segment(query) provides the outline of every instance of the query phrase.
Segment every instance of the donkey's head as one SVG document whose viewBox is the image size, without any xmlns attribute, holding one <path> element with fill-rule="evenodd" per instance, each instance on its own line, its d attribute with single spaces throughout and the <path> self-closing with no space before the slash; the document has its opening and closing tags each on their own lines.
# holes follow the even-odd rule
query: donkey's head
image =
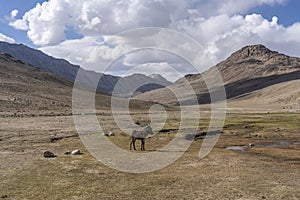
<svg viewBox="0 0 300 200">
<path fill-rule="evenodd" d="M 150 125 L 148 124 L 143 131 L 143 132 L 145 135 L 145 136 L 149 135 L 153 135 L 153 131 Z"/>
</svg>

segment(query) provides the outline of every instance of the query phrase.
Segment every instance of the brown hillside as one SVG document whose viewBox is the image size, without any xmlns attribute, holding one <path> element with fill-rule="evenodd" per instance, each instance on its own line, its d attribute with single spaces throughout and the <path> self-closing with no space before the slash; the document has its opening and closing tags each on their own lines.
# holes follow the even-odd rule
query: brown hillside
<svg viewBox="0 0 300 200">
<path fill-rule="evenodd" d="M 54 74 L 47 72 L 23 62 L 15 58 L 8 54 L 0 54 L 0 115 L 9 116 L 40 115 L 72 115 L 72 98 L 73 82 Z M 96 108 L 99 110 L 110 110 L 111 96 L 96 92 Z M 153 104 L 137 100 L 130 100 L 130 107 L 140 109 L 147 108 Z M 112 97 L 123 103 L 124 100 L 120 98 Z M 84 91 L 89 92 L 89 90 L 85 87 Z M 125 104 L 119 104 L 122 106 Z"/>
<path fill-rule="evenodd" d="M 238 99 L 242 97 L 246 99 L 249 94 L 249 98 L 253 97 L 255 91 L 260 91 L 271 86 L 276 87 L 277 84 L 288 83 L 288 82 L 300 79 L 300 58 L 291 57 L 271 50 L 262 45 L 253 45 L 251 46 L 247 46 L 232 54 L 230 57 L 213 67 L 218 69 L 224 81 L 226 91 L 227 99 Z M 137 96 L 138 99 L 149 100 L 171 105 L 177 105 L 178 103 L 174 95 L 171 95 L 170 89 L 180 95 L 184 96 L 184 103 L 189 104 L 193 104 L 197 102 L 192 102 L 190 97 L 193 91 L 188 90 L 185 81 L 186 79 L 192 86 L 196 93 L 200 104 L 210 103 L 210 97 L 205 83 L 203 80 L 202 76 L 205 76 L 213 81 L 215 75 L 211 74 L 212 68 L 202 74 L 188 75 L 169 86 L 169 89 L 160 89 L 148 92 Z M 276 90 L 277 94 L 272 93 L 272 95 L 277 96 L 281 95 L 282 90 Z M 298 99 L 285 97 L 296 102 Z"/>
<path fill-rule="evenodd" d="M 72 110 L 71 109 L 72 95 L 73 83 L 63 78 L 41 70 L 16 59 L 8 54 L 0 54 L 0 109 L 2 115 L 10 115 L 21 116 L 24 114 L 53 114 L 57 113 L 64 114 L 71 114 Z M 101 95 L 101 101 L 99 101 L 99 106 L 106 107 L 110 101 L 110 97 L 108 96 L 98 94 L 99 98 Z"/>
</svg>

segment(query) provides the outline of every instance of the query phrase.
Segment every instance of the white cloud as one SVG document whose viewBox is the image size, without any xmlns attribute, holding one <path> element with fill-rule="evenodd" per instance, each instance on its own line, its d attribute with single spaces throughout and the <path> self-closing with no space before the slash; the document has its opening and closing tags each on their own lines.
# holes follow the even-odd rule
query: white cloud
<svg viewBox="0 0 300 200">
<path fill-rule="evenodd" d="M 68 13 L 65 9 L 66 2 L 55 0 L 51 0 L 40 4 L 38 3 L 35 7 L 25 13 L 22 19 L 17 20 L 10 24 L 18 29 L 27 30 L 27 34 L 34 44 L 40 46 L 56 44 L 60 42 L 65 39 L 65 27 L 67 23 L 68 17 Z"/>
<path fill-rule="evenodd" d="M 202 17 L 206 18 L 219 14 L 231 15 L 235 13 L 244 13 L 249 9 L 262 4 L 268 4 L 283 3 L 285 0 L 254 0 L 250 1 L 230 0 L 214 0 L 208 1 L 186 0 L 179 1 L 169 0 L 157 0 L 153 1 L 143 0 L 79 0 L 75 1 L 65 0 L 50 0 L 40 4 L 38 3 L 35 7 L 25 13 L 22 19 L 15 20 L 10 24 L 15 28 L 23 30 L 27 30 L 28 37 L 32 40 L 34 44 L 41 46 L 53 45 L 58 43 L 65 39 L 65 31 L 68 26 L 77 31 L 77 33 L 85 36 L 89 36 L 101 34 L 107 35 L 116 33 L 133 28 L 149 26 L 162 27 L 171 27 L 176 26 L 177 22 L 184 19 L 188 19 L 192 16 Z M 13 9 L 12 14 L 13 19 L 17 15 L 17 11 Z"/>
<path fill-rule="evenodd" d="M 15 40 L 12 38 L 5 35 L 1 33 L 0 34 L 0 41 L 11 43 L 15 43 Z"/>
<path fill-rule="evenodd" d="M 96 37 L 84 37 L 86 38 L 66 41 L 56 46 L 44 47 L 39 49 L 53 56 L 66 59 L 72 62 L 72 63 L 80 65 L 87 69 L 93 70 L 99 72 L 103 72 L 116 75 L 127 75 L 135 73 L 142 73 L 146 74 L 161 73 L 168 79 L 174 81 L 178 78 L 183 76 L 188 73 L 197 72 L 191 65 L 181 58 L 171 53 L 159 50 L 152 49 L 148 49 L 137 51 L 132 51 L 131 53 L 125 54 L 123 53 L 130 51 L 132 47 L 124 45 L 116 45 L 113 43 L 119 41 L 122 39 L 109 37 L 109 39 L 103 41 Z M 80 49 L 80 51 L 74 51 L 74 49 Z M 113 42 L 108 45 L 107 41 Z"/>
<path fill-rule="evenodd" d="M 159 50 L 151 49 L 144 49 L 146 50 L 137 51 L 130 54 L 126 54 L 124 57 L 124 59 L 123 63 L 126 65 L 131 66 L 135 66 L 140 65 L 146 63 L 154 63 L 154 62 L 158 63 L 162 63 L 167 62 L 171 64 L 177 63 L 181 62 L 182 59 L 179 57 L 168 52 Z"/>
<path fill-rule="evenodd" d="M 224 14 L 228 15 L 239 14 L 243 14 L 247 12 L 250 9 L 260 5 L 266 4 L 270 5 L 279 4 L 283 4 L 288 0 L 253 0 L 249 1 L 233 0 L 221 1 L 223 0 L 213 0 L 216 12 L 216 14 Z M 210 2 L 209 5 L 212 5 L 212 2 Z M 222 1 L 223 3 L 220 2 Z"/>
<path fill-rule="evenodd" d="M 100 39 L 95 37 L 91 37 L 87 36 L 80 39 L 67 40 L 60 43 L 60 44 L 53 46 L 42 47 L 39 49 L 55 57 L 60 58 L 66 59 L 72 63 L 76 64 L 81 65 L 86 62 L 86 61 L 89 56 L 90 52 L 96 47 L 102 46 L 103 42 L 104 41 Z"/>
<path fill-rule="evenodd" d="M 127 75 L 135 73 L 142 73 L 147 75 L 154 74 L 161 74 L 170 81 L 174 81 L 188 73 L 197 73 L 197 71 L 192 65 L 182 58 L 170 52 L 160 50 L 150 49 L 144 49 L 146 50 L 135 51 L 131 53 L 127 54 L 120 58 L 120 61 L 113 64 L 109 69 L 111 73 L 115 73 L 122 69 L 124 75 Z"/>
<path fill-rule="evenodd" d="M 11 11 L 11 17 L 12 19 L 16 17 L 17 16 L 19 11 L 16 9 L 15 9 Z"/>
<path fill-rule="evenodd" d="M 134 68 L 131 68 L 127 69 L 123 75 L 131 75 L 137 73 L 141 73 L 146 75 L 157 74 L 162 74 L 167 80 L 171 81 L 175 81 L 184 76 L 187 73 L 183 73 L 181 70 L 179 71 L 175 69 L 175 66 L 167 62 L 157 62 L 153 63 L 146 63 L 134 66 Z M 179 67 L 178 64 L 176 64 L 176 67 Z M 184 66 L 180 66 L 181 69 Z"/>
<path fill-rule="evenodd" d="M 26 22 L 25 22 L 22 20 L 19 19 L 17 20 L 12 21 L 8 24 L 18 30 L 24 30 L 24 31 L 28 30 L 28 26 L 27 26 Z"/>
<path fill-rule="evenodd" d="M 177 27 L 180 31 L 189 35 L 196 39 L 199 43 L 203 45 L 206 50 L 214 60 L 216 63 L 228 56 L 234 51 L 246 45 L 253 44 L 262 43 L 271 48 L 277 47 L 274 49 L 283 52 L 288 52 L 290 46 L 288 45 L 292 42 L 300 44 L 300 38 L 296 36 L 300 34 L 299 24 L 297 23 L 289 27 L 285 27 L 279 24 L 280 19 L 275 16 L 269 21 L 258 14 L 254 14 L 245 16 L 239 15 L 235 15 L 231 17 L 224 15 L 215 16 L 207 19 L 197 18 L 179 21 Z M 299 49 L 296 53 L 300 57 L 300 53 Z"/>
<path fill-rule="evenodd" d="M 27 24 L 24 20 L 20 19 L 16 19 L 17 14 L 18 16 L 19 11 L 16 9 L 15 9 L 11 11 L 11 13 L 10 17 L 6 17 L 6 18 L 9 22 L 9 25 L 18 30 L 22 30 L 27 31 L 28 29 Z"/>
</svg>

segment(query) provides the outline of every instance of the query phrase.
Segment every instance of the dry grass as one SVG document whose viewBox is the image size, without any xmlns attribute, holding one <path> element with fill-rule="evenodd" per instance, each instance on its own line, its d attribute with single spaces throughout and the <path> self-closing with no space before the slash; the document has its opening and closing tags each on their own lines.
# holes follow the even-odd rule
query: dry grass
<svg viewBox="0 0 300 200">
<path fill-rule="evenodd" d="M 198 154 L 202 141 L 195 141 L 184 155 L 178 160 L 166 168 L 154 172 L 143 174 L 135 174 L 120 172 L 110 168 L 100 163 L 87 152 L 78 137 L 64 138 L 53 143 L 49 142 L 49 138 L 74 135 L 75 133 L 72 117 L 43 117 L 21 118 L 2 118 L 0 122 L 1 127 L 0 144 L 0 195 L 7 195 L 9 199 L 145 199 L 279 199 L 300 199 L 300 193 L 299 185 L 300 175 L 299 162 L 285 162 L 273 158 L 299 159 L 299 147 L 289 146 L 285 148 L 252 148 L 251 152 L 268 156 L 261 157 L 248 154 L 240 154 L 224 148 L 231 145 L 246 145 L 250 143 L 256 144 L 289 139 L 295 141 L 300 141 L 299 128 L 296 123 L 300 115 L 276 113 L 274 114 L 232 114 L 228 115 L 224 131 L 213 151 L 205 159 L 199 160 Z M 160 133 L 146 140 L 146 150 L 156 150 L 171 140 L 174 134 Z M 116 136 L 110 139 L 121 148 L 128 150 L 129 146 L 129 137 L 118 132 Z M 43 158 L 42 153 L 46 149 L 54 152 L 58 157 L 50 159 Z M 65 155 L 64 152 L 74 149 L 81 149 L 84 154 L 76 156 Z M 107 116 L 106 120 L 107 128 L 117 130 Z M 265 132 L 267 137 L 251 136 L 252 132 Z M 172 124 L 178 123 L 174 117 L 165 128 L 172 128 Z M 202 119 L 200 123 L 204 130 L 209 119 Z M 288 133 L 273 132 L 278 127 Z M 284 125 L 281 121 L 291 122 L 291 125 Z M 143 118 L 145 114 L 139 114 L 139 118 Z"/>
</svg>

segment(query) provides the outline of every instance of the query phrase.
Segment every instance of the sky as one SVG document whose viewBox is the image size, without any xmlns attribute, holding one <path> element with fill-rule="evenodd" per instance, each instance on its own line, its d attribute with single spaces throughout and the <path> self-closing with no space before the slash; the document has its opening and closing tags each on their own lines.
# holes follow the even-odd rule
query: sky
<svg viewBox="0 0 300 200">
<path fill-rule="evenodd" d="M 142 73 L 146 74 L 159 73 L 168 79 L 174 81 L 186 74 L 198 72 L 181 57 L 172 53 L 155 49 L 148 49 L 136 51 L 122 55 L 130 49 L 124 43 L 124 39 L 115 35 L 135 28 L 152 27 L 166 28 L 177 31 L 191 38 L 201 45 L 212 62 L 203 61 L 203 63 L 217 63 L 227 58 L 230 54 L 247 45 L 256 44 L 264 44 L 269 48 L 293 56 L 300 57 L 300 17 L 299 13 L 300 1 L 296 0 L 253 0 L 249 1 L 235 0 L 152 0 L 52 0 L 46 1 L 40 0 L 0 0 L 0 40 L 12 43 L 22 43 L 30 47 L 35 48 L 55 57 L 65 59 L 86 69 L 118 75 L 127 75 L 133 73 Z M 145 44 L 148 42 L 143 40 L 136 42 Z M 174 41 L 174 45 L 182 45 Z M 212 66 L 206 65 L 205 69 Z"/>
</svg>

